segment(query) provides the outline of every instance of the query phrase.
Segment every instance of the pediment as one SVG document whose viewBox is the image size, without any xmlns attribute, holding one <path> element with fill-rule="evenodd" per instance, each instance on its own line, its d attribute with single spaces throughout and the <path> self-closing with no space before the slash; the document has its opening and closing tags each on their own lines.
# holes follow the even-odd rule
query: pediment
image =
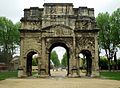
<svg viewBox="0 0 120 88">
<path fill-rule="evenodd" d="M 73 31 L 73 29 L 67 26 L 63 25 L 53 25 L 46 27 L 41 30 L 47 33 L 50 33 L 54 35 L 72 35 Z"/>
</svg>

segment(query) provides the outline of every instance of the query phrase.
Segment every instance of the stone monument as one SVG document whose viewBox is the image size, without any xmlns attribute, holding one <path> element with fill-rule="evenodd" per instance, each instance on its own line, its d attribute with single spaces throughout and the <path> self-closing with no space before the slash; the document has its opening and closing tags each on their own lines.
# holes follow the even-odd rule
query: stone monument
<svg viewBox="0 0 120 88">
<path fill-rule="evenodd" d="M 74 8 L 72 3 L 44 3 L 43 8 L 35 7 L 31 7 L 27 9 L 24 9 L 24 15 L 21 19 L 22 26 L 20 30 L 20 62 L 19 69 L 18 74 L 19 72 L 19 77 L 24 77 L 31 76 L 32 74 L 32 57 L 34 54 L 38 54 L 38 74 L 41 76 L 50 76 L 50 54 L 52 49 L 57 46 L 61 46 L 65 48 L 67 52 L 68 59 L 67 76 L 72 76 L 74 72 L 78 76 L 80 76 L 79 57 L 80 59 L 79 54 L 81 53 L 86 56 L 86 61 L 87 65 L 86 70 L 86 76 L 99 76 L 98 55 L 98 39 L 97 41 L 98 35 L 98 31 L 99 31 L 96 25 L 96 23 L 94 15 L 94 9 L 85 7 Z"/>
</svg>

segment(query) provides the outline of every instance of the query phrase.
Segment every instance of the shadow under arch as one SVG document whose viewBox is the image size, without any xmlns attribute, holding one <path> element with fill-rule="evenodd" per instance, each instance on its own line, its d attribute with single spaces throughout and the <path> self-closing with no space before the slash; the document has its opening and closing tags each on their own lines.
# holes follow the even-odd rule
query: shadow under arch
<svg viewBox="0 0 120 88">
<path fill-rule="evenodd" d="M 85 58 L 86 64 L 86 76 L 91 76 L 92 72 L 92 55 L 90 51 L 88 50 L 84 49 L 79 52 L 82 53 Z"/>
<path fill-rule="evenodd" d="M 35 50 L 29 50 L 26 54 L 27 57 L 26 62 L 26 72 L 27 76 L 32 76 L 32 62 L 33 56 L 34 54 L 38 54 L 39 53 Z"/>
<path fill-rule="evenodd" d="M 68 77 L 69 73 L 69 61 L 70 55 L 69 54 L 69 50 L 68 46 L 64 43 L 60 42 L 55 42 L 57 43 L 53 43 L 49 48 L 49 66 L 48 64 L 49 68 L 48 66 L 49 70 L 49 76 L 51 76 L 50 69 L 50 57 L 52 49 L 56 47 L 60 46 L 66 49 L 67 55 L 67 74 L 66 74 Z"/>
</svg>

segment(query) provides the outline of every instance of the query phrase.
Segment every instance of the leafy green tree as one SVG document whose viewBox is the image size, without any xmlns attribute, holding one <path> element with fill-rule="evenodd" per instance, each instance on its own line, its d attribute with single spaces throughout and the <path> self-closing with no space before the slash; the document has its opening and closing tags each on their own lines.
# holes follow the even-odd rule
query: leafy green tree
<svg viewBox="0 0 120 88">
<path fill-rule="evenodd" d="M 18 45 L 20 44 L 20 34 L 19 30 L 21 27 L 21 23 L 20 22 L 16 22 L 18 23 L 14 24 L 15 29 L 14 33 L 13 33 L 15 37 L 14 38 L 14 43 Z"/>
<path fill-rule="evenodd" d="M 109 13 L 105 12 L 107 13 L 102 13 L 98 14 L 98 17 L 96 18 L 98 27 L 100 28 L 99 37 L 99 45 L 103 50 L 104 48 L 109 62 L 109 66 L 108 67 L 110 71 L 110 62 L 111 58 L 110 53 L 111 52 L 110 45 L 111 45 L 110 38 L 111 37 L 110 32 L 110 17 Z"/>
<path fill-rule="evenodd" d="M 57 51 L 52 51 L 51 54 L 50 58 L 54 64 L 55 68 L 56 67 L 60 66 L 60 62 L 58 58 L 58 56 L 56 52 Z"/>
<path fill-rule="evenodd" d="M 15 52 L 16 45 L 18 44 L 19 40 L 19 33 L 18 29 L 20 26 L 21 25 L 18 26 L 18 24 L 13 24 L 13 22 L 5 17 L 0 17 L 0 43 L 1 51 L 3 52 L 3 56 L 5 56 L 2 58 L 6 60 L 4 60 L 6 64 L 10 64 L 9 63 L 12 58 L 12 56 Z"/>
<path fill-rule="evenodd" d="M 33 58 L 32 61 L 32 66 L 37 66 L 38 64 L 38 60 L 37 59 L 39 58 Z"/>
<path fill-rule="evenodd" d="M 67 63 L 68 65 L 67 61 L 68 57 L 67 56 L 67 52 L 65 52 L 64 56 L 63 54 L 63 59 L 61 61 L 62 66 L 67 67 Z"/>
<path fill-rule="evenodd" d="M 99 44 L 100 48 L 104 49 L 105 50 L 108 61 L 108 69 L 111 70 L 110 67 L 113 57 L 115 57 L 115 59 L 116 59 L 115 54 L 116 56 L 116 50 L 119 45 L 120 45 L 120 40 L 119 42 L 120 38 L 120 24 L 119 26 L 120 22 L 120 9 L 116 10 L 110 17 L 109 13 L 105 12 L 107 13 L 102 13 L 98 14 L 98 17 L 96 18 L 98 27 L 100 28 L 99 37 Z M 116 61 L 118 60 L 114 60 Z"/>
<path fill-rule="evenodd" d="M 111 23 L 111 30 L 112 28 L 111 33 L 111 37 L 112 35 L 111 40 L 113 45 L 114 57 L 114 64 L 115 62 L 114 66 L 116 66 L 113 68 L 117 69 L 117 62 L 116 53 L 117 51 L 116 50 L 118 46 L 120 49 L 120 8 L 117 9 L 117 10 L 112 13 L 110 21 Z"/>
</svg>

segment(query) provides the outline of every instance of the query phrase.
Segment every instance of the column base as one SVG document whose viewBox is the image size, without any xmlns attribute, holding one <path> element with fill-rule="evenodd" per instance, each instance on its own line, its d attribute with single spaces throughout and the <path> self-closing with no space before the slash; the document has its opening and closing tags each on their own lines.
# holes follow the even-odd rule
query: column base
<svg viewBox="0 0 120 88">
<path fill-rule="evenodd" d="M 99 71 L 92 71 L 92 73 L 91 77 L 96 77 L 94 78 L 99 77 L 100 77 L 100 75 Z"/>
<path fill-rule="evenodd" d="M 28 76 L 26 74 L 25 76 L 23 69 L 18 69 L 18 78 L 24 78 Z"/>
</svg>

